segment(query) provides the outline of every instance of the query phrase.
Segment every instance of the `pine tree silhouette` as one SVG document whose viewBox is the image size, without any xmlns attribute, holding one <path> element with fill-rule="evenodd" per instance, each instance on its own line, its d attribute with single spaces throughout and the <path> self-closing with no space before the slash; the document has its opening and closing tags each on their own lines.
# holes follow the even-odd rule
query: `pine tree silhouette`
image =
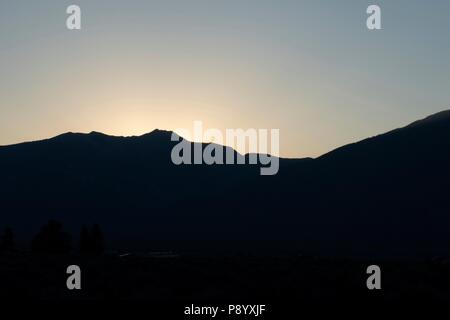
<svg viewBox="0 0 450 320">
<path fill-rule="evenodd" d="M 12 229 L 10 227 L 6 227 L 3 233 L 0 237 L 0 252 L 10 252 L 14 251 L 15 247 L 14 236 Z"/>
<path fill-rule="evenodd" d="M 80 238 L 80 253 L 83 254 L 88 254 L 90 253 L 90 249 L 91 237 L 88 229 L 86 225 L 83 225 L 81 229 Z"/>
<path fill-rule="evenodd" d="M 61 254 L 65 254 L 70 252 L 71 248 L 71 239 L 70 235 L 63 230 L 62 224 L 54 220 L 50 220 L 47 224 L 42 227 L 40 231 L 33 240 L 32 245 L 32 251 L 38 253 Z"/>
<path fill-rule="evenodd" d="M 93 253 L 97 255 L 99 255 L 103 253 L 104 249 L 104 241 L 103 234 L 99 225 L 95 223 L 92 229 L 92 237 Z"/>
<path fill-rule="evenodd" d="M 99 225 L 95 223 L 90 232 L 86 225 L 83 225 L 81 230 L 80 237 L 80 253 L 90 255 L 101 255 L 104 251 L 104 241 L 103 234 Z"/>
</svg>

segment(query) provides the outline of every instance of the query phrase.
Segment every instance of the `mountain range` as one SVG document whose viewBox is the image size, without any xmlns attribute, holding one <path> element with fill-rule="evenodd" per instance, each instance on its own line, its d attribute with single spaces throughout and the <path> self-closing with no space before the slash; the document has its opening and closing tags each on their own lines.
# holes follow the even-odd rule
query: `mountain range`
<svg viewBox="0 0 450 320">
<path fill-rule="evenodd" d="M 317 158 L 281 159 L 279 173 L 273 176 L 259 176 L 259 165 L 174 165 L 169 157 L 175 142 L 171 140 L 172 132 L 159 130 L 137 137 L 116 137 L 94 132 L 88 134 L 66 133 L 50 139 L 0 147 L 0 226 L 9 225 L 15 230 L 20 241 L 25 245 L 43 223 L 50 219 L 60 220 L 70 232 L 78 232 L 82 224 L 97 223 L 103 227 L 109 248 L 128 250 L 170 250 L 196 252 L 234 252 L 291 253 L 312 255 L 385 256 L 428 256 L 450 254 L 450 111 L 443 111 L 404 127 L 339 148 Z"/>
</svg>

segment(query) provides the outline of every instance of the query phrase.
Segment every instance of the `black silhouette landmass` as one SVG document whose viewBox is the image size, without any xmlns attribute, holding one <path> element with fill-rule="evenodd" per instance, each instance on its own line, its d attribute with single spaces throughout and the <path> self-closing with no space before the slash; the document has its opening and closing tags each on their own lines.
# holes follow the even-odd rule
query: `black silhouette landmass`
<svg viewBox="0 0 450 320">
<path fill-rule="evenodd" d="M 69 232 L 77 235 L 83 224 L 100 224 L 104 233 L 108 249 L 121 251 L 164 250 L 194 253 L 236 253 L 293 254 L 335 256 L 430 257 L 450 254 L 450 203 L 448 195 L 450 183 L 450 111 L 445 111 L 390 132 L 339 148 L 315 159 L 280 159 L 279 173 L 274 176 L 260 176 L 260 165 L 174 165 L 169 157 L 176 142 L 170 140 L 172 132 L 157 130 L 139 137 L 115 137 L 96 132 L 88 134 L 68 133 L 46 140 L 0 147 L 0 167 L 1 173 L 0 196 L 1 228 L 9 226 L 14 230 L 16 246 L 27 247 L 41 226 L 49 220 L 60 221 Z"/>
<path fill-rule="evenodd" d="M 114 137 L 95 132 L 88 134 L 67 133 L 47 140 L 0 147 L 0 231 L 0 298 L 4 307 L 18 301 L 21 310 L 27 301 L 40 301 L 54 309 L 59 301 L 69 303 L 62 313 L 79 311 L 86 315 L 83 306 L 100 306 L 100 314 L 113 309 L 116 314 L 124 306 L 124 316 L 161 313 L 161 318 L 182 318 L 184 308 L 192 304 L 221 306 L 226 309 L 228 304 L 267 304 L 268 316 L 289 318 L 303 314 L 306 308 L 336 312 L 336 307 L 352 311 L 357 305 L 371 311 L 402 306 L 447 303 L 450 299 L 450 208 L 448 198 L 450 171 L 450 111 L 445 111 L 396 130 L 339 148 L 316 159 L 280 159 L 280 171 L 276 176 L 260 176 L 259 165 L 193 166 L 174 166 L 170 160 L 171 132 L 157 130 L 139 137 Z M 373 264 L 380 266 L 382 271 L 382 290 L 368 290 L 366 267 Z M 73 264 L 80 266 L 82 273 L 82 290 L 68 290 L 66 268 Z"/>
</svg>

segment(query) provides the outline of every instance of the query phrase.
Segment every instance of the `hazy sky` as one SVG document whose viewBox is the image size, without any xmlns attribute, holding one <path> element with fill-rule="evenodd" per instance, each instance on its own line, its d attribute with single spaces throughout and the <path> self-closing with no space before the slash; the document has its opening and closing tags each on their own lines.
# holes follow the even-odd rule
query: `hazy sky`
<svg viewBox="0 0 450 320">
<path fill-rule="evenodd" d="M 202 120 L 207 127 L 226 128 L 280 128 L 281 155 L 291 157 L 317 156 L 339 146 L 407 124 L 417 119 L 450 107 L 450 1 L 400 0 L 380 1 L 348 0 L 270 0 L 202 0 L 159 1 L 145 0 L 107 0 L 47 1 L 0 0 L 0 145 L 50 137 L 67 131 L 88 132 L 93 130 L 116 135 L 136 135 L 159 129 L 192 128 L 193 120 Z M 379 4 L 382 10 L 382 31 L 369 31 L 366 27 L 366 9 L 369 4 Z M 69 31 L 66 27 L 66 7 L 73 3 L 82 8 L 82 31 Z"/>
</svg>

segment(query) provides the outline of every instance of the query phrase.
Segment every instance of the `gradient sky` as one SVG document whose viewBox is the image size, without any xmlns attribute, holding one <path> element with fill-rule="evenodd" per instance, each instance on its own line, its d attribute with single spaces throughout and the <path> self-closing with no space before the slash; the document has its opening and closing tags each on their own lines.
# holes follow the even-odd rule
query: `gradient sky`
<svg viewBox="0 0 450 320">
<path fill-rule="evenodd" d="M 381 133 L 450 107 L 450 1 L 400 0 L 382 1 L 348 0 L 294 0 L 220 0 L 160 0 L 108 0 L 46 1 L 0 0 L 0 145 L 50 137 L 67 131 L 82 132 L 98 131 L 115 135 L 136 135 L 159 129 L 192 128 L 193 120 L 202 120 L 207 127 L 224 128 L 280 128 L 281 156 L 292 157 L 317 156 L 339 146 Z M 366 9 L 369 4 L 379 4 L 382 9 L 382 31 L 369 31 L 366 27 Z M 66 30 L 66 7 L 73 3 L 82 8 L 82 31 Z"/>
</svg>

